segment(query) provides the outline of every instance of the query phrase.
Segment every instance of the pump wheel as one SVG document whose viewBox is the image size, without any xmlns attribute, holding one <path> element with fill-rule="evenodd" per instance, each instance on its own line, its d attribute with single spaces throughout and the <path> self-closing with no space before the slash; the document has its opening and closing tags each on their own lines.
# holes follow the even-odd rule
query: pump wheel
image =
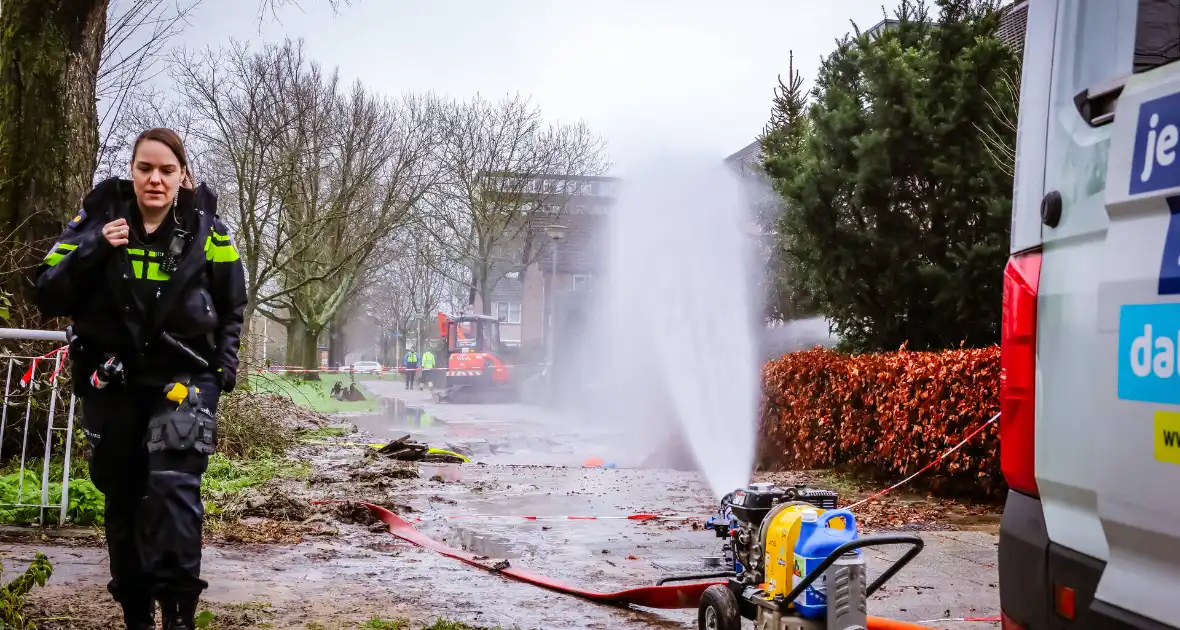
<svg viewBox="0 0 1180 630">
<path fill-rule="evenodd" d="M 737 599 L 733 592 L 725 585 L 712 585 L 703 592 L 699 606 L 698 621 L 698 630 L 741 630 L 741 618 Z"/>
</svg>

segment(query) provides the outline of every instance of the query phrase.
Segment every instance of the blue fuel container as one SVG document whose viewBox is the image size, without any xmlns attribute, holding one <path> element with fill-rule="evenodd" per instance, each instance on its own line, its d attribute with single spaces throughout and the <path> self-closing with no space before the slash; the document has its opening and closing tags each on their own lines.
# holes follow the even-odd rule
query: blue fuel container
<svg viewBox="0 0 1180 630">
<path fill-rule="evenodd" d="M 847 510 L 837 510 L 827 511 L 820 515 L 814 510 L 804 510 L 801 518 L 799 535 L 795 549 L 793 576 L 795 586 L 801 583 L 805 577 L 817 568 L 829 554 L 842 545 L 858 538 L 854 514 Z M 794 600 L 794 607 L 801 616 L 810 619 L 820 619 L 826 615 L 826 576 L 820 576 Z M 830 522 L 839 518 L 844 524 L 844 529 L 836 529 L 829 526 Z"/>
</svg>

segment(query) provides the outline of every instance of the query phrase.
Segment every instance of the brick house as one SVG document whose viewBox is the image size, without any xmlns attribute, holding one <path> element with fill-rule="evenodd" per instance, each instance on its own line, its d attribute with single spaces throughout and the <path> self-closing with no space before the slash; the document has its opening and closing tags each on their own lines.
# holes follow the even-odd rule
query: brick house
<svg viewBox="0 0 1180 630">
<path fill-rule="evenodd" d="M 549 175 L 533 178 L 537 183 L 527 188 L 538 191 L 532 197 L 540 206 L 533 214 L 521 238 L 505 247 L 504 257 L 521 261 L 516 264 L 505 263 L 493 267 L 493 273 L 500 277 L 490 293 L 490 314 L 501 320 L 500 335 L 504 345 L 520 347 L 527 352 L 540 352 L 543 347 L 549 314 L 546 292 L 556 292 L 559 305 L 571 296 L 589 291 L 595 278 L 605 273 L 607 219 L 617 193 L 617 179 L 609 177 Z M 556 275 L 553 266 L 553 243 L 546 230 L 554 224 L 568 228 L 568 235 L 557 246 Z M 472 305 L 474 312 L 482 311 L 482 302 L 477 294 Z"/>
</svg>

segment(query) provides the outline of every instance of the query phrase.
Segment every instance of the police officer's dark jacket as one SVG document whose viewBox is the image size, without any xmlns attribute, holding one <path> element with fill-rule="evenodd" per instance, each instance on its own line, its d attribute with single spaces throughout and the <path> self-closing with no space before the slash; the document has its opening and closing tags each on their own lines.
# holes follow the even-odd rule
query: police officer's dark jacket
<svg viewBox="0 0 1180 630">
<path fill-rule="evenodd" d="M 194 360 L 160 341 L 160 333 L 167 333 L 205 358 L 224 391 L 232 391 L 236 383 L 240 337 L 247 300 L 243 267 L 226 227 L 216 216 L 217 196 L 203 183 L 194 190 L 180 188 L 176 211 L 182 225 L 170 224 L 169 234 L 178 226 L 190 235 L 175 271 L 169 275 L 161 266 L 168 243 L 140 244 L 134 236 L 128 245 L 114 248 L 101 233 L 104 225 L 121 217 L 127 220 L 131 234 L 144 238 L 131 180 L 112 178 L 99 183 L 84 199 L 83 205 L 38 268 L 36 284 L 37 307 L 48 317 L 72 317 L 75 340 L 69 349 L 76 392 L 85 393 L 90 373 L 110 354 L 124 362 L 126 377 L 131 384 L 162 385 L 182 374 L 197 376 L 205 372 Z"/>
</svg>

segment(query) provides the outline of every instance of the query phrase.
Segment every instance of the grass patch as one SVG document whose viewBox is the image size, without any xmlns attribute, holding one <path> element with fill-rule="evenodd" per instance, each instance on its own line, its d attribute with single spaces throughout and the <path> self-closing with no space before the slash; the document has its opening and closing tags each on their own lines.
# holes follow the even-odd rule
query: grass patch
<svg viewBox="0 0 1180 630">
<path fill-rule="evenodd" d="M 281 375 L 263 373 L 251 375 L 248 388 L 256 392 L 277 394 L 287 398 L 299 405 L 320 413 L 329 414 L 345 412 L 372 412 L 380 409 L 380 402 L 364 386 L 365 380 L 380 380 L 375 376 L 365 377 L 361 375 L 355 375 L 355 381 L 359 390 L 367 397 L 365 401 L 339 401 L 329 395 L 336 382 L 347 388 L 354 382 L 354 375 L 344 374 L 321 374 L 319 380 L 304 380 Z"/>
<path fill-rule="evenodd" d="M 385 620 L 374 616 L 359 627 L 370 630 L 408 630 L 410 626 L 408 621 L 404 619 Z"/>
<path fill-rule="evenodd" d="M 288 458 L 260 458 L 248 460 L 237 460 L 231 459 L 220 453 L 215 453 L 210 459 L 209 466 L 202 480 L 201 492 L 207 515 L 211 517 L 219 517 L 222 511 L 221 505 L 229 501 L 229 497 L 266 483 L 277 478 L 304 479 L 310 475 L 311 468 L 308 463 Z"/>
<path fill-rule="evenodd" d="M 260 458 L 248 460 L 235 460 L 216 452 L 210 459 L 209 466 L 203 478 L 202 493 L 207 501 L 214 500 L 219 496 L 235 493 L 258 486 L 277 478 L 289 478 L 298 479 L 305 478 L 312 472 L 309 463 L 287 458 Z"/>
</svg>

